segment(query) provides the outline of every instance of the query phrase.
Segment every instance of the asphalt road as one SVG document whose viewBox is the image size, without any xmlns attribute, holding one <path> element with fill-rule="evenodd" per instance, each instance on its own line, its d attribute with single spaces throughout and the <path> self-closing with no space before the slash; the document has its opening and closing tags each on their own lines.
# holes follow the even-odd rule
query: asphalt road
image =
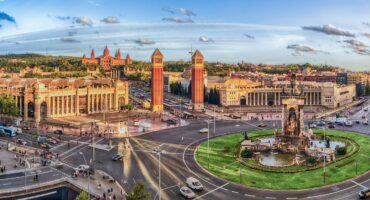
<svg viewBox="0 0 370 200">
<path fill-rule="evenodd" d="M 192 176 L 198 178 L 204 186 L 203 192 L 197 192 L 197 199 L 266 199 L 315 199 L 356 199 L 359 191 L 365 187 L 370 187 L 370 173 L 352 181 L 347 181 L 339 185 L 299 191 L 285 191 L 261 190 L 245 187 L 225 181 L 210 175 L 198 166 L 194 161 L 193 152 L 197 144 L 206 139 L 206 135 L 197 133 L 199 129 L 207 127 L 207 122 L 203 119 L 193 121 L 187 126 L 158 131 L 150 133 L 137 137 L 133 137 L 126 141 L 123 139 L 118 139 L 113 141 L 120 146 L 109 151 L 98 149 L 94 150 L 96 159 L 95 167 L 111 174 L 127 191 L 131 190 L 134 184 L 139 181 L 143 181 L 147 189 L 152 195 L 152 199 L 158 199 L 158 180 L 159 168 L 158 155 L 152 152 L 154 148 L 160 146 L 160 149 L 165 151 L 161 156 L 161 177 L 162 199 L 183 199 L 179 194 L 179 187 L 184 186 L 186 178 Z M 79 152 L 83 152 L 88 163 L 92 159 L 93 151 L 86 142 L 91 140 L 88 138 L 79 138 L 80 144 L 72 144 L 68 147 L 66 143 L 59 145 L 52 149 L 55 152 L 59 153 L 62 160 L 66 164 L 59 174 L 48 167 L 43 169 L 46 173 L 39 173 L 40 181 L 45 181 L 55 179 L 66 174 L 71 174 L 74 167 L 85 163 Z M 252 122 L 242 121 L 216 121 L 216 129 L 215 134 L 212 128 L 214 124 L 211 124 L 210 132 L 211 137 L 217 136 L 239 131 L 248 131 L 261 129 L 255 126 L 261 122 L 256 121 Z M 24 186 L 24 177 L 21 173 L 20 178 L 0 179 L 0 186 L 12 188 Z M 359 132 L 370 135 L 370 129 L 365 125 L 354 124 L 354 127 L 342 127 L 338 126 L 335 128 Z M 123 161 L 116 162 L 111 160 L 111 156 L 118 152 L 125 154 Z M 265 122 L 267 125 L 266 129 L 273 129 L 273 123 L 279 125 L 281 123 L 274 121 Z M 108 139 L 97 139 L 97 144 L 106 144 Z M 130 143 L 130 148 L 126 149 L 122 148 L 124 142 Z M 29 175 L 26 181 L 32 184 L 32 179 Z"/>
</svg>

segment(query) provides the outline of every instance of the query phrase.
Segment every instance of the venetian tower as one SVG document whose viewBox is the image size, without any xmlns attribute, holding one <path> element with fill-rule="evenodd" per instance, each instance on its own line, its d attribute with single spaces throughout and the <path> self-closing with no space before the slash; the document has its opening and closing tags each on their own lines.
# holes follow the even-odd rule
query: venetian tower
<svg viewBox="0 0 370 200">
<path fill-rule="evenodd" d="M 192 91 L 192 98 L 193 110 L 199 111 L 204 109 L 204 67 L 203 63 L 204 59 L 203 55 L 197 50 L 196 51 L 192 57 L 192 77 L 191 81 Z"/>
<path fill-rule="evenodd" d="M 162 112 L 163 110 L 163 56 L 159 49 L 157 48 L 152 55 L 151 60 L 152 64 L 151 73 L 151 103 L 152 111 L 155 112 Z"/>
</svg>

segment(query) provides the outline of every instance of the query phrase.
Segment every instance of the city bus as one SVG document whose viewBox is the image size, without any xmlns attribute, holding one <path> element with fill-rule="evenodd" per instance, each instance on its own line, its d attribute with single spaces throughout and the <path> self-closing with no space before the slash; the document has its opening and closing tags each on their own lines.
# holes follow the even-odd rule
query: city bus
<svg viewBox="0 0 370 200">
<path fill-rule="evenodd" d="M 14 128 L 8 127 L 1 125 L 0 126 L 0 135 L 2 135 L 10 137 L 14 137 L 18 134 L 16 132 L 18 131 Z"/>
</svg>

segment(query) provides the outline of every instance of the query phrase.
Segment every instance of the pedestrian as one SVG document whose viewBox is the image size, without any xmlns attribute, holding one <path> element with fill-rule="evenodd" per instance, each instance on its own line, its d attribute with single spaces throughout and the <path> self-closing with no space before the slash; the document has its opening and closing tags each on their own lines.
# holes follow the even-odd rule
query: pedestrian
<svg viewBox="0 0 370 200">
<path fill-rule="evenodd" d="M 110 193 L 110 189 L 108 189 L 108 191 L 107 192 L 109 196 Z"/>
<path fill-rule="evenodd" d="M 112 186 L 110 191 L 113 193 L 113 189 Z"/>
<path fill-rule="evenodd" d="M 113 195 L 113 200 L 116 200 L 116 195 Z"/>
</svg>

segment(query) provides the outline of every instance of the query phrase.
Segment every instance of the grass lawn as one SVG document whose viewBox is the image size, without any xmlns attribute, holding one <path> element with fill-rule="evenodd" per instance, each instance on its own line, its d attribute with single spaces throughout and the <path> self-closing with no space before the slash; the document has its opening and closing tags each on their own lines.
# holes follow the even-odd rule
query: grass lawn
<svg viewBox="0 0 370 200">
<path fill-rule="evenodd" d="M 292 173 L 284 173 L 268 172 L 241 165 L 236 160 L 233 153 L 239 148 L 237 145 L 244 137 L 241 133 L 237 133 L 225 136 L 218 137 L 210 140 L 210 155 L 208 160 L 207 145 L 207 141 L 203 142 L 198 148 L 196 152 L 196 158 L 198 163 L 204 168 L 216 176 L 236 183 L 240 183 L 252 187 L 274 189 L 300 189 L 317 187 L 342 181 L 356 176 L 356 169 L 355 161 L 357 161 L 357 167 L 358 175 L 362 174 L 370 170 L 370 137 L 365 135 L 346 131 L 326 130 L 327 136 L 344 137 L 356 141 L 360 146 L 359 151 L 349 157 L 333 163 L 326 167 L 326 183 L 324 184 L 323 168 L 314 169 L 314 170 Z M 272 134 L 274 130 L 263 130 L 259 131 L 248 132 L 248 137 L 253 137 Z M 229 146 L 230 151 L 223 153 L 224 146 Z M 314 132 L 320 133 L 320 130 L 314 130 Z M 348 149 L 349 153 L 353 149 Z"/>
</svg>

